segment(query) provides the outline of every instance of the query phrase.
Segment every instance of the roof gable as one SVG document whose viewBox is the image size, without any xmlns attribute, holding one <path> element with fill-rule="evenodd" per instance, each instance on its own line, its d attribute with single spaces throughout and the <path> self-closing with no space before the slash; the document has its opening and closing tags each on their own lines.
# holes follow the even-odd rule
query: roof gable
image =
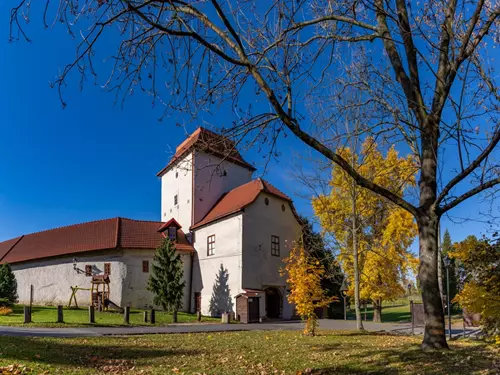
<svg viewBox="0 0 500 375">
<path fill-rule="evenodd" d="M 164 174 L 180 160 L 191 151 L 196 150 L 202 151 L 220 157 L 225 160 L 229 161 L 244 167 L 252 171 L 257 170 L 252 165 L 246 162 L 236 148 L 235 142 L 222 135 L 213 132 L 207 129 L 200 127 L 194 132 L 183 142 L 176 148 L 176 152 L 169 162 L 157 175 L 160 177 Z"/>
<path fill-rule="evenodd" d="M 214 221 L 238 212 L 255 201 L 261 192 L 264 192 L 270 194 L 287 201 L 292 205 L 292 199 L 265 180 L 258 178 L 225 193 L 215 204 L 212 208 L 202 220 L 191 227 L 192 230 L 208 224 Z"/>
</svg>

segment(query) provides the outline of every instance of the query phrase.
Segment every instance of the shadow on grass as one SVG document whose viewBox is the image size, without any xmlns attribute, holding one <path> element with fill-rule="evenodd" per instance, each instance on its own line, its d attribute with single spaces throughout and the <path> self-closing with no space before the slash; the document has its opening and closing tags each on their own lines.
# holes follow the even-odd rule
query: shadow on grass
<svg viewBox="0 0 500 375">
<path fill-rule="evenodd" d="M 333 367 L 317 368 L 312 371 L 313 375 L 340 374 L 386 374 L 390 375 L 420 373 L 428 375 L 436 375 L 447 374 L 452 375 L 478 373 L 500 373 L 500 364 L 496 359 L 496 354 L 490 350 L 486 344 L 466 347 L 453 347 L 448 351 L 422 352 L 419 345 L 411 344 L 406 345 L 404 349 L 387 349 L 382 347 L 378 349 L 369 348 L 360 344 L 358 353 L 349 353 L 349 364 L 341 363 Z M 344 345 L 325 345 L 317 348 L 317 351 L 334 351 L 342 353 Z"/>
<path fill-rule="evenodd" d="M 104 345 L 94 344 L 86 339 L 72 339 L 71 341 L 60 339 L 60 341 L 26 337 L 10 337 L 0 336 L 0 359 L 14 363 L 29 361 L 34 361 L 41 365 L 48 365 L 82 367 L 94 368 L 99 363 L 110 361 L 116 361 L 125 360 L 129 362 L 134 362 L 140 360 L 141 365 L 147 365 L 148 359 L 153 359 L 161 357 L 177 356 L 186 355 L 186 356 L 199 354 L 198 350 L 172 349 L 160 349 L 153 347 L 146 347 L 136 346 L 136 341 L 131 338 L 127 338 L 115 345 Z"/>
</svg>

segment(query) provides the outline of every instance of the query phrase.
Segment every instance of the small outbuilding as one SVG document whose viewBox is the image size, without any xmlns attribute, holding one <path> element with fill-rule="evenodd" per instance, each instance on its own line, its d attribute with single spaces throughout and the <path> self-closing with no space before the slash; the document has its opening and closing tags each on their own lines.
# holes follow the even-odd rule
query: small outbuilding
<svg viewBox="0 0 500 375">
<path fill-rule="evenodd" d="M 236 319 L 242 323 L 255 323 L 260 321 L 260 297 L 257 292 L 244 292 L 246 293 L 241 293 L 236 296 Z"/>
</svg>

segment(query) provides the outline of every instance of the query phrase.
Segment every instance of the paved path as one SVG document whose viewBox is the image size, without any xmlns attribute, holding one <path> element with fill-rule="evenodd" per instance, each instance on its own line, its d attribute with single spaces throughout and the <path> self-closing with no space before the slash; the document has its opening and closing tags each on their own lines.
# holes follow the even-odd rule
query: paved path
<svg viewBox="0 0 500 375">
<path fill-rule="evenodd" d="M 300 330 L 304 328 L 300 321 L 278 321 L 259 324 L 182 324 L 163 326 L 125 327 L 95 327 L 73 328 L 36 328 L 4 326 L 0 326 L 0 335 L 7 336 L 59 337 L 87 337 L 117 335 L 115 336 L 132 335 L 155 334 L 188 333 L 213 332 L 246 331 L 257 330 Z M 382 323 L 364 322 L 365 330 L 376 332 L 386 332 L 404 334 L 411 334 L 411 325 L 408 323 Z M 331 320 L 320 320 L 319 325 L 319 329 L 346 330 L 353 330 L 357 327 L 355 321 Z M 457 326 L 452 328 L 452 336 L 461 336 L 463 332 L 461 328 Z M 422 334 L 424 328 L 415 328 L 415 334 Z M 475 334 L 473 330 L 467 330 L 467 335 Z"/>
</svg>

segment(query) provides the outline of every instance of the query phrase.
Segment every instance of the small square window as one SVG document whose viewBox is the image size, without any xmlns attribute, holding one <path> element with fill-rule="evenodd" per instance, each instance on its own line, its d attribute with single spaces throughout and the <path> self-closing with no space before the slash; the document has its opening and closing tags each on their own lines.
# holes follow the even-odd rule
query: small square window
<svg viewBox="0 0 500 375">
<path fill-rule="evenodd" d="M 111 263 L 105 263 L 104 266 L 104 274 L 110 275 L 111 273 Z"/>
<path fill-rule="evenodd" d="M 87 277 L 92 276 L 92 265 L 85 265 L 85 274 Z"/>
<path fill-rule="evenodd" d="M 142 265 L 142 269 L 143 273 L 149 273 L 149 261 L 147 260 L 143 260 Z"/>
<path fill-rule="evenodd" d="M 174 198 L 174 205 L 177 205 L 178 203 L 178 195 L 175 195 Z"/>
<path fill-rule="evenodd" d="M 271 255 L 276 256 L 280 256 L 280 241 L 278 236 L 271 235 Z"/>
<path fill-rule="evenodd" d="M 211 235 L 207 237 L 207 256 L 210 256 L 215 254 L 215 235 Z"/>
</svg>

